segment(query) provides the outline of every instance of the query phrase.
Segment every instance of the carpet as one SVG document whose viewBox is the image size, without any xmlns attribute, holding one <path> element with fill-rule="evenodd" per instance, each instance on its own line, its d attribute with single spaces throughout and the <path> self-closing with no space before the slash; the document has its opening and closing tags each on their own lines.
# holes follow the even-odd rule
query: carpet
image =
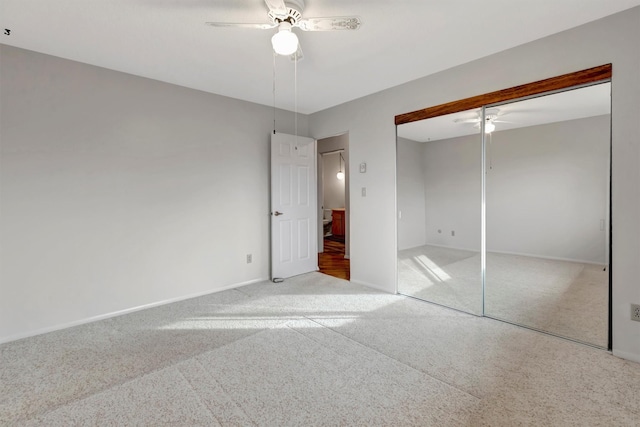
<svg viewBox="0 0 640 427">
<path fill-rule="evenodd" d="M 266 281 L 0 345 L 0 425 L 51 426 L 85 425 L 294 426 L 359 425 L 375 426 L 548 425 L 636 425 L 639 416 L 637 394 L 640 365 L 619 359 L 606 352 L 483 317 L 478 317 L 397 295 L 381 292 L 318 273 L 309 273 L 276 284 Z"/>
<path fill-rule="evenodd" d="M 608 342 L 608 273 L 602 270 L 602 266 L 505 254 L 487 253 L 484 309 L 485 315 L 606 348 Z M 398 288 L 400 293 L 482 316 L 482 283 L 480 254 L 476 252 L 437 247 L 428 245 L 399 252 L 398 265 Z"/>
</svg>

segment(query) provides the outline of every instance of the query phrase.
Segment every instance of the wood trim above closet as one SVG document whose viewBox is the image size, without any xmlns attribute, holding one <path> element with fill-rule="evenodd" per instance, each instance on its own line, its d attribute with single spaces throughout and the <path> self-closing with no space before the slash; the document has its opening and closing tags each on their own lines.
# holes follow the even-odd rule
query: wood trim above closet
<svg viewBox="0 0 640 427">
<path fill-rule="evenodd" d="M 610 79 L 612 75 L 612 64 L 607 64 L 558 76 L 510 88 L 468 98 L 439 105 L 399 115 L 395 116 L 395 124 L 398 125 L 482 107 L 486 105 L 502 102 L 549 92 Z"/>
</svg>

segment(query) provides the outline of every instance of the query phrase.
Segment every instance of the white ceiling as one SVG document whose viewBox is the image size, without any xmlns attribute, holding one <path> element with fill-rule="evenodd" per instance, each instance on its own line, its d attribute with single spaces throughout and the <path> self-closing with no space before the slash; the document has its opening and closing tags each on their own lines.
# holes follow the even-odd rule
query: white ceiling
<svg viewBox="0 0 640 427">
<path fill-rule="evenodd" d="M 389 0 L 307 0 L 303 17 L 358 15 L 364 24 L 358 31 L 304 32 L 296 30 L 306 57 L 298 64 L 298 112 L 312 113 L 591 21 L 640 4 L 640 0 Z M 0 29 L 11 29 L 10 35 L 0 35 L 2 43 L 170 83 L 267 105 L 273 104 L 273 60 L 270 39 L 275 30 L 256 30 L 204 26 L 204 21 L 267 22 L 267 9 L 263 0 L 0 0 Z M 280 56 L 277 60 L 276 105 L 294 111 L 293 62 Z"/>
<path fill-rule="evenodd" d="M 498 115 L 495 132 L 499 131 L 591 117 L 610 114 L 611 110 L 611 83 L 600 84 L 509 103 L 489 108 L 487 114 L 494 113 Z M 404 124 L 397 127 L 397 136 L 419 142 L 425 142 L 476 134 L 480 132 L 479 125 L 472 123 L 465 123 L 460 121 L 476 119 L 481 116 L 481 109 L 476 109 Z"/>
</svg>

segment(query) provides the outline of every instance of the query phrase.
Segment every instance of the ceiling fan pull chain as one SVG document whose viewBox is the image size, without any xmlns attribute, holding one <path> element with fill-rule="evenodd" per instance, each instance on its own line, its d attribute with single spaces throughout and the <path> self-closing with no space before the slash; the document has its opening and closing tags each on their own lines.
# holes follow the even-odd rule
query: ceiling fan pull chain
<svg viewBox="0 0 640 427">
<path fill-rule="evenodd" d="M 273 94 L 273 133 L 275 136 L 276 132 L 276 54 L 274 50 L 273 55 L 273 86 L 272 90 Z"/>
<path fill-rule="evenodd" d="M 296 150 L 297 148 L 298 127 L 297 118 L 297 61 L 297 52 L 295 52 L 294 55 L 294 90 L 294 123 L 296 142 Z"/>
</svg>

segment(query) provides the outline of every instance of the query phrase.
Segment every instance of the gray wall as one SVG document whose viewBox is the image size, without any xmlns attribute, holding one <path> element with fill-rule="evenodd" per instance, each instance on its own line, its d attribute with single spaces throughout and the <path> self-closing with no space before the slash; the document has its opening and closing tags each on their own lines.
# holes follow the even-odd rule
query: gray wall
<svg viewBox="0 0 640 427">
<path fill-rule="evenodd" d="M 273 109 L 6 46 L 1 46 L 1 215 L 0 342 L 132 308 L 210 292 L 269 277 L 269 142 L 273 124 Z M 293 114 L 278 111 L 278 132 L 293 133 Z M 306 134 L 308 117 L 299 116 L 300 134 Z M 247 253 L 253 254 L 253 264 L 246 264 Z"/>
<path fill-rule="evenodd" d="M 451 247 L 479 252 L 481 247 L 482 145 L 480 135 L 467 136 L 424 143 L 422 159 L 425 171 L 425 239 L 428 244 Z"/>
<path fill-rule="evenodd" d="M 398 250 L 407 249 L 424 245 L 426 241 L 425 228 L 425 185 L 424 144 L 419 142 L 399 137 L 397 148 L 397 193 L 398 215 Z"/>
<path fill-rule="evenodd" d="M 313 114 L 310 118 L 310 134 L 316 138 L 348 131 L 350 139 L 350 158 L 353 166 L 365 160 L 369 166 L 367 174 L 353 174 L 350 185 L 354 195 L 351 199 L 351 281 L 392 292 L 396 290 L 396 252 L 397 246 L 395 140 L 394 116 L 419 109 L 608 63 L 613 63 L 612 95 L 613 193 L 613 236 L 613 354 L 640 361 L 640 323 L 629 320 L 630 302 L 640 303 L 640 193 L 640 77 L 640 6 L 627 11 L 490 56 Z M 360 187 L 367 187 L 367 197 L 360 197 Z M 415 54 L 421 54 L 418 43 Z"/>
<path fill-rule="evenodd" d="M 495 132 L 487 140 L 486 208 L 487 218 L 487 250 L 491 251 L 600 264 L 606 263 L 606 234 L 601 228 L 601 220 L 607 222 L 608 194 L 610 115 L 601 116 Z M 427 244 L 479 251 L 481 240 L 481 141 L 480 134 L 423 143 L 402 139 L 398 140 L 398 209 L 404 212 L 398 223 L 398 250 L 406 249 L 407 242 L 417 242 L 412 246 Z M 423 236 L 421 243 L 417 243 L 419 234 Z M 416 223 L 419 216 L 423 223 Z"/>
<path fill-rule="evenodd" d="M 487 171 L 486 196 L 487 231 L 487 250 L 599 264 L 607 264 L 607 241 L 604 229 L 608 229 L 608 209 L 610 116 L 606 115 L 499 132 L 494 132 L 489 146 L 492 168 Z M 601 221 L 605 222 L 605 227 L 601 230 Z"/>
</svg>

